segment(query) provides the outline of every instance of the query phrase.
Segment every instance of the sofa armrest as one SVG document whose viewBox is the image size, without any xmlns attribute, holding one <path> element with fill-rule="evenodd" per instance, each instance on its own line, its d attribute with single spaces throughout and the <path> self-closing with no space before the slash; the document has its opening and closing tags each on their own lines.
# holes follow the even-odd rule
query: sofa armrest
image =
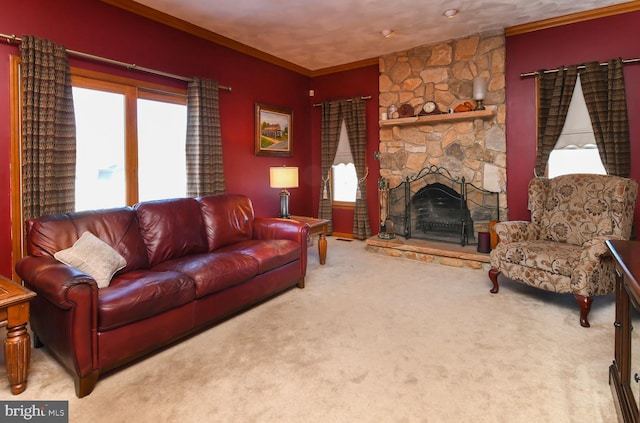
<svg viewBox="0 0 640 423">
<path fill-rule="evenodd" d="M 611 239 L 621 239 L 618 237 L 602 236 L 598 236 L 587 241 L 582 245 L 583 249 L 581 253 L 580 259 L 579 263 L 584 263 L 585 261 L 589 261 L 598 260 L 602 257 L 611 254 L 605 242 Z"/>
<path fill-rule="evenodd" d="M 16 265 L 16 270 L 27 286 L 38 294 L 32 301 L 30 313 L 30 325 L 39 342 L 43 343 L 67 368 L 81 378 L 93 374 L 98 367 L 97 350 L 97 331 L 98 289 L 96 281 L 85 273 L 59 262 L 50 256 L 28 256 L 20 260 Z M 76 381 L 76 391 L 79 386 Z"/>
<path fill-rule="evenodd" d="M 254 231 L 253 238 L 262 240 L 271 239 L 287 239 L 295 241 L 304 247 L 305 253 L 308 236 L 308 226 L 304 223 L 293 220 L 281 218 L 274 218 L 256 217 L 254 220 Z"/>
<path fill-rule="evenodd" d="M 600 236 L 591 239 L 583 243 L 580 257 L 575 268 L 572 273 L 571 280 L 571 286 L 574 293 L 588 297 L 589 296 L 607 294 L 613 290 L 613 278 L 608 276 L 613 274 L 613 260 L 607 247 L 605 241 L 609 239 L 619 239 L 619 237 L 604 236 Z"/>
<path fill-rule="evenodd" d="M 309 234 L 309 228 L 307 224 L 293 220 L 281 218 L 274 218 L 256 217 L 254 220 L 254 231 L 253 238 L 262 240 L 277 239 L 284 239 L 291 240 L 299 244 L 300 248 L 300 280 L 297 285 L 304 288 L 304 279 L 306 275 L 307 263 L 307 245 Z"/>
<path fill-rule="evenodd" d="M 87 290 L 82 291 L 89 293 L 89 298 L 79 300 L 85 302 L 91 302 L 97 305 L 97 283 L 92 277 L 76 269 L 66 265 L 49 256 L 28 256 L 21 259 L 16 265 L 16 271 L 28 287 L 35 291 L 38 295 L 43 297 L 49 302 L 63 309 L 70 309 L 78 299 L 73 295 L 69 294 L 72 289 L 81 285 L 86 285 Z"/>
<path fill-rule="evenodd" d="M 504 222 L 498 222 L 495 226 L 495 231 L 499 238 L 499 243 L 506 243 L 524 241 L 538 240 L 540 235 L 540 229 L 538 225 L 528 221 L 506 221 Z"/>
</svg>

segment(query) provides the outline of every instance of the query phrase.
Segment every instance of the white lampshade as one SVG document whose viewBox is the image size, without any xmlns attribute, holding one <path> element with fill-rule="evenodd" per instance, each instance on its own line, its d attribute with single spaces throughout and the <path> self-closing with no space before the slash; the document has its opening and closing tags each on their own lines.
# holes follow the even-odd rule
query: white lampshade
<svg viewBox="0 0 640 423">
<path fill-rule="evenodd" d="M 289 167 L 284 166 L 280 167 L 270 167 L 270 188 L 296 188 L 299 186 L 298 177 L 298 167 Z"/>
<path fill-rule="evenodd" d="M 487 90 L 487 85 L 486 80 L 482 77 L 477 76 L 473 80 L 473 96 L 474 100 L 482 100 L 485 98 Z"/>
</svg>

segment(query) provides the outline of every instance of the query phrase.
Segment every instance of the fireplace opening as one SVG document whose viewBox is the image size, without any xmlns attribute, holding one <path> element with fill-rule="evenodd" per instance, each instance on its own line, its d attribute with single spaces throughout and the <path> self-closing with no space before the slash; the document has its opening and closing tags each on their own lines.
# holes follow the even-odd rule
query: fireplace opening
<svg viewBox="0 0 640 423">
<path fill-rule="evenodd" d="M 490 220 L 499 220 L 499 193 L 485 190 L 465 181 L 465 177 L 455 178 L 446 169 L 433 165 L 428 168 L 424 168 L 395 187 L 388 189 L 388 181 L 384 180 L 379 181 L 379 194 L 381 202 L 381 214 L 386 216 L 384 228 L 387 232 L 391 227 L 395 234 L 410 238 L 418 238 L 457 243 L 463 246 L 476 243 L 476 233 L 480 225 L 488 227 Z"/>
<path fill-rule="evenodd" d="M 460 241 L 463 245 L 475 242 L 473 222 L 463 194 L 450 187 L 439 182 L 423 186 L 411 199 L 410 214 L 410 221 L 413 225 L 411 232 L 415 237 L 421 234 L 435 240 L 450 241 L 455 242 Z"/>
</svg>

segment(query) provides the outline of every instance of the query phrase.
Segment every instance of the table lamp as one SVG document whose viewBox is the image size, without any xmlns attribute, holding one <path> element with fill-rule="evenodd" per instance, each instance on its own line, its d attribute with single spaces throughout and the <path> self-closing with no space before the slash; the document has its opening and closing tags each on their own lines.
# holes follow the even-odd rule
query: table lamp
<svg viewBox="0 0 640 423">
<path fill-rule="evenodd" d="M 270 167 L 270 188 L 282 188 L 280 195 L 280 218 L 290 218 L 289 209 L 289 200 L 290 194 L 287 190 L 287 188 L 298 188 L 298 167 L 289 167 L 284 166 L 280 167 Z"/>
</svg>

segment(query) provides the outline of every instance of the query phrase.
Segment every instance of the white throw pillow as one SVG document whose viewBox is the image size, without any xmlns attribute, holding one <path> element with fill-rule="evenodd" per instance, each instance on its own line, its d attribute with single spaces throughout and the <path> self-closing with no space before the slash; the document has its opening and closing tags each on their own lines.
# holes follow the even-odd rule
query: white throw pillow
<svg viewBox="0 0 640 423">
<path fill-rule="evenodd" d="M 101 240 L 90 232 L 84 232 L 80 238 L 70 248 L 56 252 L 54 256 L 57 260 L 67 265 L 75 268 L 89 275 L 95 279 L 99 288 L 101 288 L 109 286 L 111 279 L 115 273 L 126 266 L 126 261 L 121 255 L 105 242 Z"/>
</svg>

